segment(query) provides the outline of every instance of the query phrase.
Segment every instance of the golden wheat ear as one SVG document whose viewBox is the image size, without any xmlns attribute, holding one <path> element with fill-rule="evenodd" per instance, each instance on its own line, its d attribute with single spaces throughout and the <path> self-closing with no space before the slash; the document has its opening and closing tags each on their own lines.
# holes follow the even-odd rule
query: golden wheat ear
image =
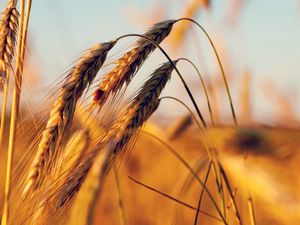
<svg viewBox="0 0 300 225">
<path fill-rule="evenodd" d="M 157 108 L 160 102 L 158 99 L 161 93 L 170 79 L 173 71 L 177 61 L 173 61 L 171 62 L 167 62 L 158 68 L 151 74 L 149 79 L 144 83 L 126 110 L 121 114 L 113 125 L 108 129 L 107 135 L 108 139 L 115 138 L 116 146 L 113 151 L 116 153 L 121 152 L 126 146 L 128 142 L 135 133 L 151 115 Z"/>
<path fill-rule="evenodd" d="M 134 48 L 127 52 L 120 58 L 114 62 L 115 66 L 110 72 L 104 75 L 94 95 L 94 103 L 98 103 L 101 107 L 106 101 L 110 94 L 114 94 L 123 87 L 124 84 L 128 85 L 131 80 L 150 54 L 158 47 L 147 39 L 147 38 L 158 44 L 162 42 L 170 33 L 172 29 L 173 25 L 176 21 L 174 20 L 167 20 L 161 22 L 154 25 L 136 41 Z"/>
<path fill-rule="evenodd" d="M 58 150 L 63 139 L 65 138 L 72 123 L 73 117 L 77 102 L 82 95 L 84 91 L 93 81 L 106 59 L 108 52 L 115 45 L 116 41 L 106 42 L 107 43 L 98 44 L 88 50 L 79 60 L 67 76 L 61 88 L 58 96 L 51 111 L 46 127 L 43 132 L 41 140 L 39 143 L 38 150 L 30 170 L 23 193 L 23 198 L 32 189 L 37 189 L 42 183 L 45 177 L 45 173 L 54 167 L 56 158 L 59 154 Z"/>
<path fill-rule="evenodd" d="M 2 16 L 0 24 L 0 74 L 1 86 L 5 82 L 7 75 L 9 71 L 12 67 L 12 62 L 14 57 L 15 51 L 17 34 L 18 30 L 19 18 L 19 14 L 12 1 L 9 1 L 5 10 L 2 15 Z"/>
</svg>

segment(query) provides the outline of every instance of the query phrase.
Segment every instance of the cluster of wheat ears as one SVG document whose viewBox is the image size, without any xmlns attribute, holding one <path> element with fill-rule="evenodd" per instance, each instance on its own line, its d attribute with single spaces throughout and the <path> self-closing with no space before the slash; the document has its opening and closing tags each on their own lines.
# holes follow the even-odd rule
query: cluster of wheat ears
<svg viewBox="0 0 300 225">
<path fill-rule="evenodd" d="M 25 53 L 26 39 L 31 7 L 31 0 L 9 0 L 2 16 L 0 27 L 0 72 L 3 89 L 3 101 L 1 121 L 1 148 L 3 147 L 4 127 L 9 89 L 9 84 L 13 79 L 14 83 L 12 98 L 8 147 L 8 153 L 4 197 L 4 205 L 2 215 L 2 225 L 13 224 L 53 224 L 61 221 L 65 211 L 74 203 L 74 199 L 87 179 L 92 167 L 98 165 L 98 175 L 94 198 L 100 194 L 102 184 L 107 174 L 115 165 L 120 157 L 124 155 L 129 144 L 136 136 L 142 126 L 157 109 L 162 99 L 161 94 L 170 79 L 174 70 L 180 78 L 192 102 L 196 112 L 195 121 L 202 130 L 207 128 L 208 124 L 202 114 L 189 88 L 177 67 L 177 63 L 182 60 L 188 61 L 195 66 L 190 60 L 184 58 L 172 59 L 160 45 L 172 32 L 173 27 L 181 21 L 190 22 L 203 31 L 212 47 L 221 70 L 235 124 L 237 123 L 228 86 L 222 65 L 216 49 L 210 37 L 201 25 L 189 18 L 163 21 L 155 24 L 142 34 L 126 34 L 111 41 L 100 43 L 86 50 L 66 76 L 63 82 L 59 88 L 59 92 L 51 110 L 47 123 L 39 139 L 31 165 L 23 171 L 24 175 L 16 191 L 11 187 L 12 179 L 12 162 L 14 151 L 22 86 L 23 64 Z M 162 52 L 167 60 L 152 73 L 121 111 L 117 112 L 113 120 L 104 125 L 98 124 L 98 130 L 94 129 L 91 140 L 87 141 L 85 137 L 88 128 L 84 129 L 78 137 L 81 147 L 80 153 L 69 152 L 70 133 L 78 103 L 90 86 L 95 84 L 94 80 L 106 60 L 107 56 L 117 43 L 127 37 L 134 37 L 138 39 L 131 48 L 113 63 L 114 67 L 101 77 L 91 103 L 87 105 L 84 111 L 98 113 L 105 109 L 105 105 L 112 104 L 117 94 L 123 94 L 122 90 L 127 87 L 150 54 L 156 49 Z M 227 224 L 226 210 L 219 207 L 206 185 L 207 178 L 211 169 L 219 181 L 223 180 L 231 200 L 237 224 L 242 224 L 241 217 L 225 171 L 217 156 L 216 151 L 211 143 L 206 143 L 207 152 L 210 158 L 210 164 L 206 178 L 203 182 L 195 171 L 178 155 L 174 153 L 190 171 L 203 187 L 196 212 L 195 225 L 198 218 L 198 212 L 205 213 L 200 207 L 202 196 L 204 192 L 209 196 L 218 213 L 218 217 L 207 214 L 217 221 Z M 199 73 L 206 96 L 211 118 L 211 125 L 214 125 L 209 98 L 206 92 L 205 84 Z M 89 204 L 89 214 L 87 218 L 87 224 L 91 224 L 94 204 Z M 250 212 L 253 224 L 255 223 L 254 214 Z"/>
</svg>

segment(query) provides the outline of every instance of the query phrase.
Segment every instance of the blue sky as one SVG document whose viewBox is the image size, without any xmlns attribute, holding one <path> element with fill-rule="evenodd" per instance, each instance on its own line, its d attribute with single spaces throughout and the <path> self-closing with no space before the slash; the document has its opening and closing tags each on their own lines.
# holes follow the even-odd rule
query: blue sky
<svg viewBox="0 0 300 225">
<path fill-rule="evenodd" d="M 69 0 L 33 0 L 30 28 L 30 54 L 34 65 L 38 67 L 47 81 L 52 81 L 64 73 L 83 50 L 96 43 L 106 41 L 125 33 L 140 32 L 149 26 L 139 15 L 161 19 L 177 18 L 181 16 L 182 10 L 189 1 L 177 0 L 87 0 L 83 1 Z M 231 26 L 224 21 L 225 16 L 230 0 L 214 0 L 210 12 L 200 12 L 196 19 L 205 27 L 215 40 L 223 40 L 226 45 L 226 50 L 230 60 L 230 70 L 238 76 L 246 67 L 251 72 L 255 83 L 263 81 L 272 81 L 285 93 L 292 95 L 296 93 L 300 85 L 299 73 L 300 57 L 300 5 L 299 0 L 247 0 L 235 25 Z M 166 14 L 159 18 L 159 12 L 155 10 L 158 6 L 165 8 Z M 214 71 L 215 67 L 210 65 L 214 63 L 208 56 L 209 72 Z M 2 9 L 6 1 L 1 1 L 0 6 Z M 209 51 L 208 47 L 204 47 L 204 52 Z M 134 17 L 134 10 L 139 13 Z"/>
</svg>

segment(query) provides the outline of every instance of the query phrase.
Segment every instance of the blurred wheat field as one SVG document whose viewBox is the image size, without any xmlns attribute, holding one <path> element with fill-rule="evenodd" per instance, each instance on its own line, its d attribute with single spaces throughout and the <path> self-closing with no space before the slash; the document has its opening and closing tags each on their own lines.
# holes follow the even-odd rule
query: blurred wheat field
<svg viewBox="0 0 300 225">
<path fill-rule="evenodd" d="M 2 12 L 0 28 L 1 123 L 0 144 L 0 212 L 2 225 L 35 224 L 87 225 L 100 224 L 137 224 L 141 225 L 160 224 L 250 224 L 300 224 L 300 182 L 298 178 L 300 133 L 296 114 L 289 100 L 280 95 L 276 96 L 276 88 L 269 84 L 264 90 L 272 92 L 275 104 L 274 110 L 279 122 L 264 124 L 256 121 L 251 110 L 251 73 L 247 70 L 242 78 L 239 102 L 233 102 L 231 83 L 233 77 L 224 70 L 224 64 L 214 37 L 210 35 L 202 24 L 193 19 L 199 10 L 210 10 L 212 1 L 193 0 L 178 19 L 157 21 L 143 33 L 130 33 L 107 40 L 101 40 L 83 52 L 58 82 L 50 88 L 48 97 L 36 108 L 31 108 L 26 99 L 22 98 L 23 88 L 22 83 L 28 73 L 27 39 L 31 8 L 35 1 L 27 0 L 9 0 Z M 184 47 L 184 40 L 192 27 L 203 33 L 220 72 L 215 79 L 208 79 L 200 70 L 197 63 L 187 58 L 172 56 L 163 43 L 174 49 L 178 46 Z M 153 52 L 160 52 L 165 58 L 146 74 L 139 74 Z M 177 78 L 189 101 L 182 100 L 165 94 L 165 89 L 177 89 L 172 81 Z M 183 62 L 192 68 L 197 77 L 198 86 L 186 81 L 190 73 L 179 67 Z M 122 40 L 133 37 L 135 41 L 120 53 L 114 49 Z M 164 104 L 171 102 L 178 106 L 169 108 L 169 112 L 185 109 L 183 116 L 171 116 L 166 109 L 161 110 Z M 136 86 L 137 76 L 142 76 L 142 81 Z M 224 106 L 230 115 L 222 116 Z M 201 88 L 201 101 L 198 95 Z M 283 123 L 281 116 L 286 116 Z"/>
</svg>

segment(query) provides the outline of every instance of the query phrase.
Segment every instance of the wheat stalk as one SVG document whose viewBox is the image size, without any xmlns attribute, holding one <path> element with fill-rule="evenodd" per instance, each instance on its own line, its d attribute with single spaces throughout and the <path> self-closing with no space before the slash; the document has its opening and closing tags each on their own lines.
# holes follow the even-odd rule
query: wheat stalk
<svg viewBox="0 0 300 225">
<path fill-rule="evenodd" d="M 115 45 L 116 41 L 112 41 L 96 45 L 89 49 L 80 59 L 67 76 L 60 90 L 59 95 L 51 111 L 50 116 L 38 147 L 38 150 L 26 181 L 26 185 L 23 191 L 24 198 L 31 188 L 36 189 L 42 184 L 45 170 L 47 171 L 50 165 L 53 165 L 58 154 L 57 150 L 66 134 L 71 124 L 78 99 L 80 98 L 84 91 L 92 82 L 106 59 L 108 51 Z"/>
<path fill-rule="evenodd" d="M 12 164 L 14 151 L 14 147 L 16 135 L 17 122 L 18 122 L 19 109 L 21 90 L 22 78 L 23 70 L 24 52 L 25 52 L 22 48 L 25 44 L 27 33 L 26 34 L 28 23 L 28 19 L 30 15 L 30 7 L 26 8 L 27 12 L 25 17 L 25 0 L 21 0 L 20 9 L 20 26 L 18 34 L 17 53 L 15 81 L 13 93 L 13 97 L 11 111 L 11 115 L 9 135 L 8 148 L 7 162 L 6 169 L 5 188 L 4 193 L 4 204 L 1 222 L 2 225 L 7 225 L 9 217 L 9 201 L 10 193 Z M 7 2 L 12 6 L 16 6 L 17 2 L 16 0 Z M 31 6 L 31 0 L 28 1 L 28 6 Z M 24 25 L 24 17 L 26 19 L 26 23 Z M 8 86 L 5 87 L 8 88 Z M 7 98 L 7 96 L 4 97 Z"/>
<path fill-rule="evenodd" d="M 114 94 L 121 89 L 124 84 L 128 85 L 128 84 L 139 69 L 150 54 L 154 51 L 157 46 L 143 37 L 140 37 L 135 44 L 134 48 L 123 55 L 122 57 L 115 61 L 115 67 L 108 73 L 104 75 L 100 83 L 98 88 L 94 94 L 94 103 L 98 103 L 101 107 L 106 101 L 110 94 Z M 147 38 L 152 40 L 156 43 L 159 44 L 169 35 L 176 20 L 166 20 L 168 21 L 163 21 L 152 26 L 147 32 L 142 35 Z"/>
</svg>

